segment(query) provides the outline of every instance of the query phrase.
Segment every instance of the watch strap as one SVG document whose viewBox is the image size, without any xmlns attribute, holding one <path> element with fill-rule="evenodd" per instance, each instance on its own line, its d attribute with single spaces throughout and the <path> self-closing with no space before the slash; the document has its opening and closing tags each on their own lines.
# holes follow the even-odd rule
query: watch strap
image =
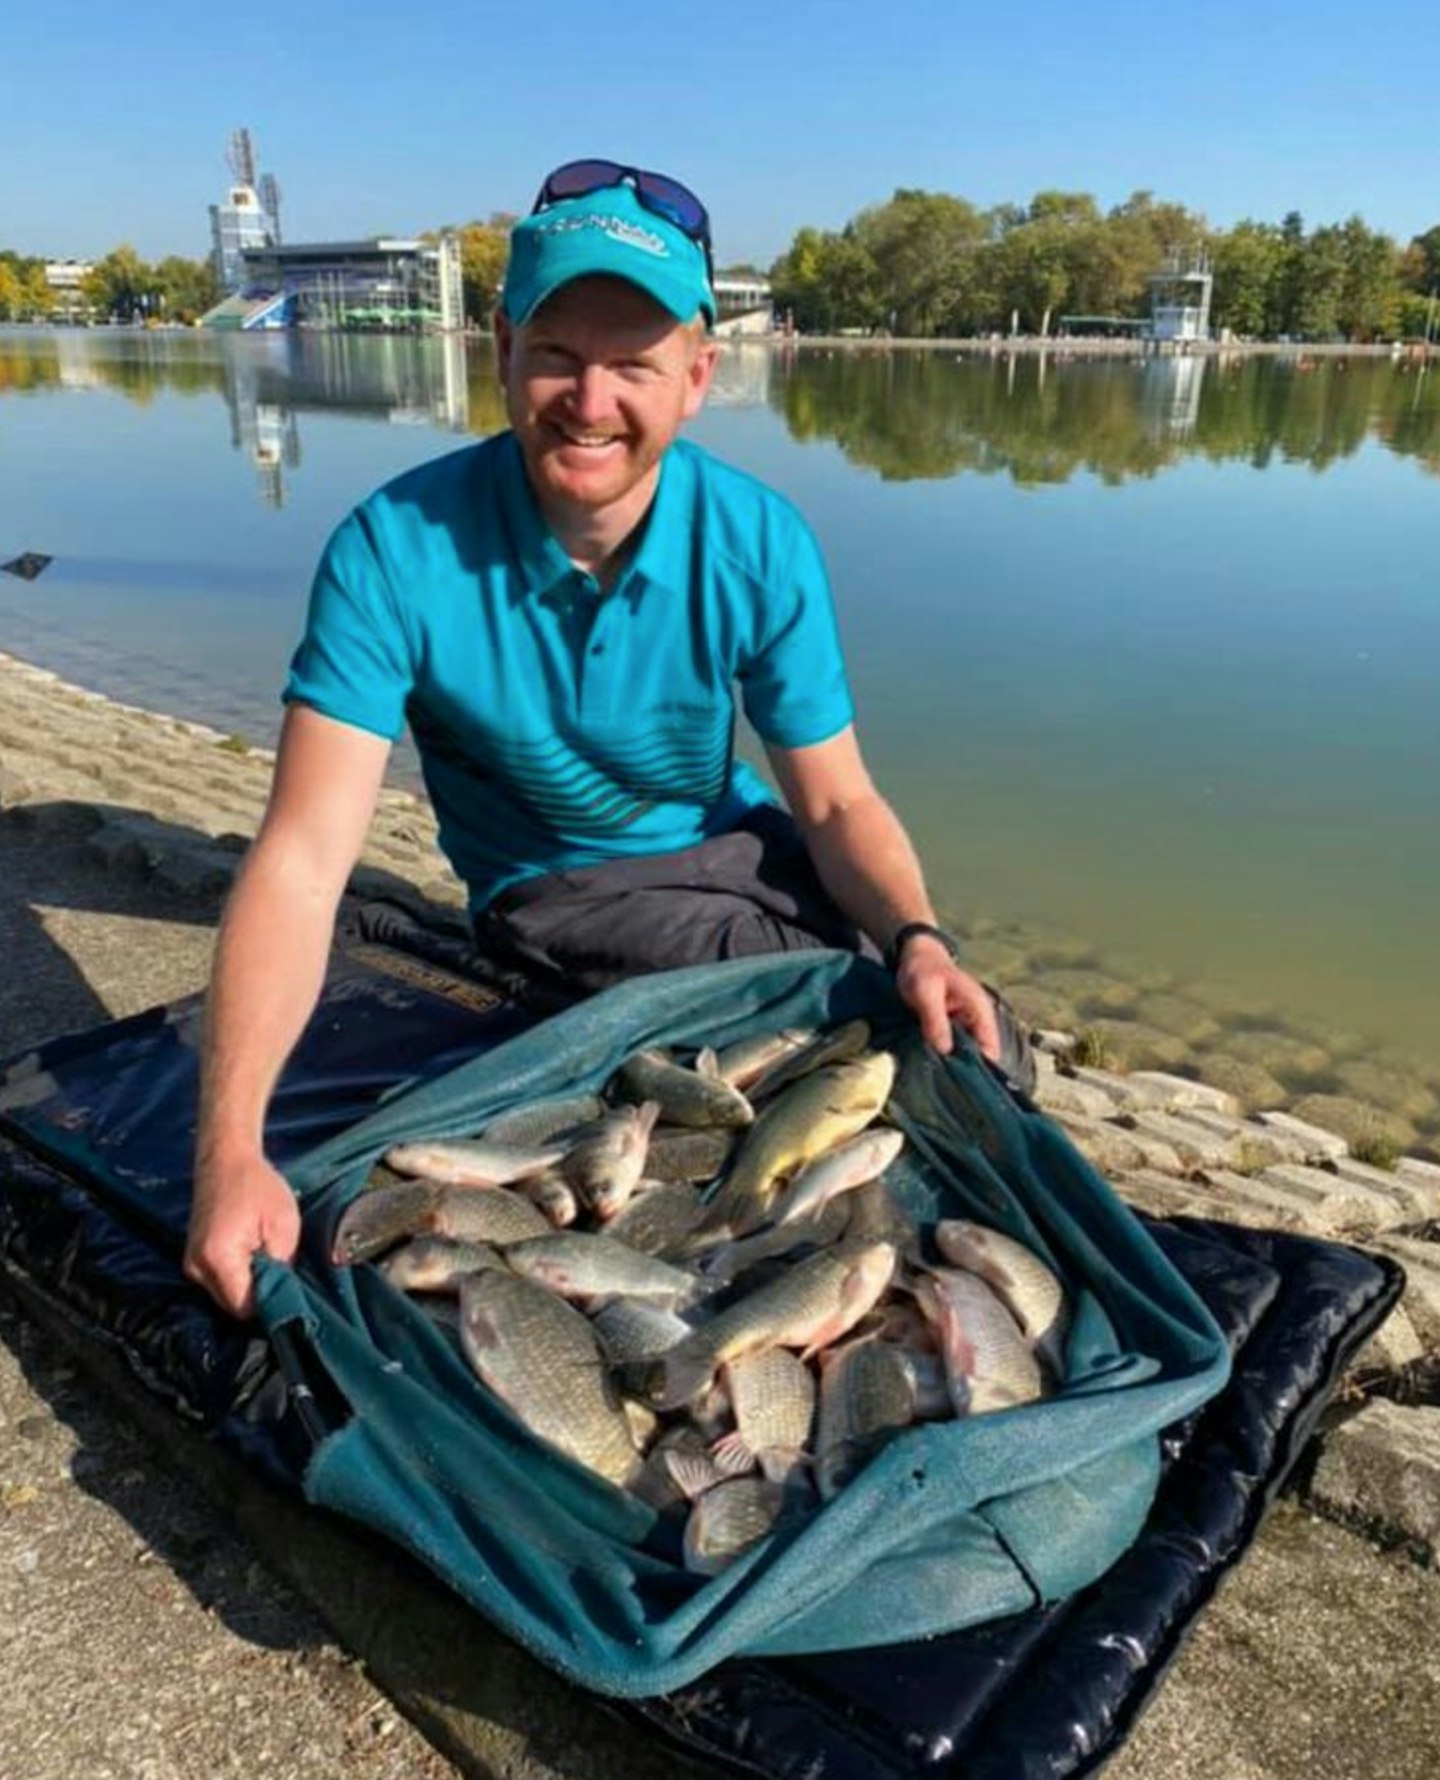
<svg viewBox="0 0 1440 1780">
<path fill-rule="evenodd" d="M 892 972 L 897 969 L 905 946 L 914 937 L 925 936 L 936 940 L 945 948 L 952 960 L 958 960 L 960 952 L 959 942 L 945 930 L 929 922 L 916 921 L 904 924 L 894 935 L 884 953 L 885 962 Z"/>
</svg>

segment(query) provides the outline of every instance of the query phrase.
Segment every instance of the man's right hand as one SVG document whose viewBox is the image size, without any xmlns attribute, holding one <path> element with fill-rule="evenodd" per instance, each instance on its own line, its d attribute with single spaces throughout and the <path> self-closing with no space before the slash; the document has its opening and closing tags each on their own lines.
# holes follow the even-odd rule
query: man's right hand
<svg viewBox="0 0 1440 1780">
<path fill-rule="evenodd" d="M 241 1319 L 252 1315 L 255 1307 L 251 1257 L 260 1250 L 285 1263 L 293 1259 L 299 1244 L 301 1221 L 295 1196 L 283 1177 L 260 1155 L 222 1167 L 211 1162 L 198 1176 L 183 1265 L 184 1274 L 211 1294 L 222 1309 Z"/>
</svg>

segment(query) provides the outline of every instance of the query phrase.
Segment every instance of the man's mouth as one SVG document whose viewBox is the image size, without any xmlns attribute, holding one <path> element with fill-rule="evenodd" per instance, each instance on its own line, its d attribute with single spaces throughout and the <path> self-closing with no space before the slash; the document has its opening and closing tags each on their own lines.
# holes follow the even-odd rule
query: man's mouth
<svg viewBox="0 0 1440 1780">
<path fill-rule="evenodd" d="M 566 446 L 588 450 L 600 450 L 623 441 L 625 435 L 619 432 L 580 430 L 552 423 L 554 431 Z"/>
</svg>

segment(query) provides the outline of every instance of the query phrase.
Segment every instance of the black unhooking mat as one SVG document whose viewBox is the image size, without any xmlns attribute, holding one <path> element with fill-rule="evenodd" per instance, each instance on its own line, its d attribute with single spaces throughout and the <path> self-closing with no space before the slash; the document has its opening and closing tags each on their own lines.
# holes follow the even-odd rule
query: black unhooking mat
<svg viewBox="0 0 1440 1780">
<path fill-rule="evenodd" d="M 1058 1602 L 925 1642 L 804 1657 L 730 1660 L 677 1692 L 616 1707 L 727 1769 L 784 1779 L 823 1772 L 830 1780 L 896 1780 L 908 1774 L 970 1780 L 1041 1780 L 1092 1773 L 1118 1746 L 1205 1602 L 1244 1551 L 1314 1428 L 1341 1371 L 1396 1301 L 1404 1281 L 1394 1264 L 1342 1245 L 1194 1220 L 1151 1223 L 1151 1233 L 1215 1318 L 1235 1359 L 1223 1393 L 1162 1436 L 1162 1482 L 1139 1539 L 1096 1583 Z M 180 1274 L 178 1247 L 189 1190 L 198 1005 L 188 1000 L 42 1047 L 0 1070 L 0 1256 L 92 1333 L 115 1344 L 147 1385 L 270 1477 L 295 1489 L 328 1417 L 311 1395 L 305 1354 L 218 1316 Z M 399 921 L 336 957 L 317 1011 L 279 1086 L 268 1130 L 269 1151 L 281 1166 L 379 1109 L 387 1100 L 524 1031 L 536 1013 L 444 966 L 479 964 Z M 107 1202 L 106 1181 L 125 1183 L 124 1196 Z"/>
</svg>

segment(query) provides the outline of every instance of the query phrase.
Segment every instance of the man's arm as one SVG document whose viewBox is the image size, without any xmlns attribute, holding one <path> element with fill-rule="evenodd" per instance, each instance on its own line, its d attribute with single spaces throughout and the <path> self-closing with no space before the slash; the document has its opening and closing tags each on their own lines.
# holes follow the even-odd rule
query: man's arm
<svg viewBox="0 0 1440 1780">
<path fill-rule="evenodd" d="M 770 745 L 766 751 L 782 792 L 803 833 L 820 879 L 836 904 L 883 949 L 904 924 L 935 921 L 918 857 L 898 817 L 873 785 L 851 725 L 829 740 L 811 747 L 788 749 Z M 952 1048 L 951 1020 L 959 1020 L 987 1056 L 999 1060 L 1000 1040 L 993 1005 L 983 986 L 955 963 L 940 942 L 919 935 L 907 942 L 895 976 L 900 995 L 918 1016 L 925 1039 L 943 1053 Z"/>
<path fill-rule="evenodd" d="M 251 1256 L 259 1249 L 288 1261 L 299 1243 L 299 1212 L 289 1186 L 263 1155 L 263 1120 L 272 1090 L 319 997 L 340 896 L 364 842 L 391 745 L 381 737 L 330 719 L 304 706 L 291 706 L 285 719 L 268 807 L 223 915 L 205 1011 L 195 1185 L 184 1270 L 234 1315 L 252 1312 Z"/>
</svg>

